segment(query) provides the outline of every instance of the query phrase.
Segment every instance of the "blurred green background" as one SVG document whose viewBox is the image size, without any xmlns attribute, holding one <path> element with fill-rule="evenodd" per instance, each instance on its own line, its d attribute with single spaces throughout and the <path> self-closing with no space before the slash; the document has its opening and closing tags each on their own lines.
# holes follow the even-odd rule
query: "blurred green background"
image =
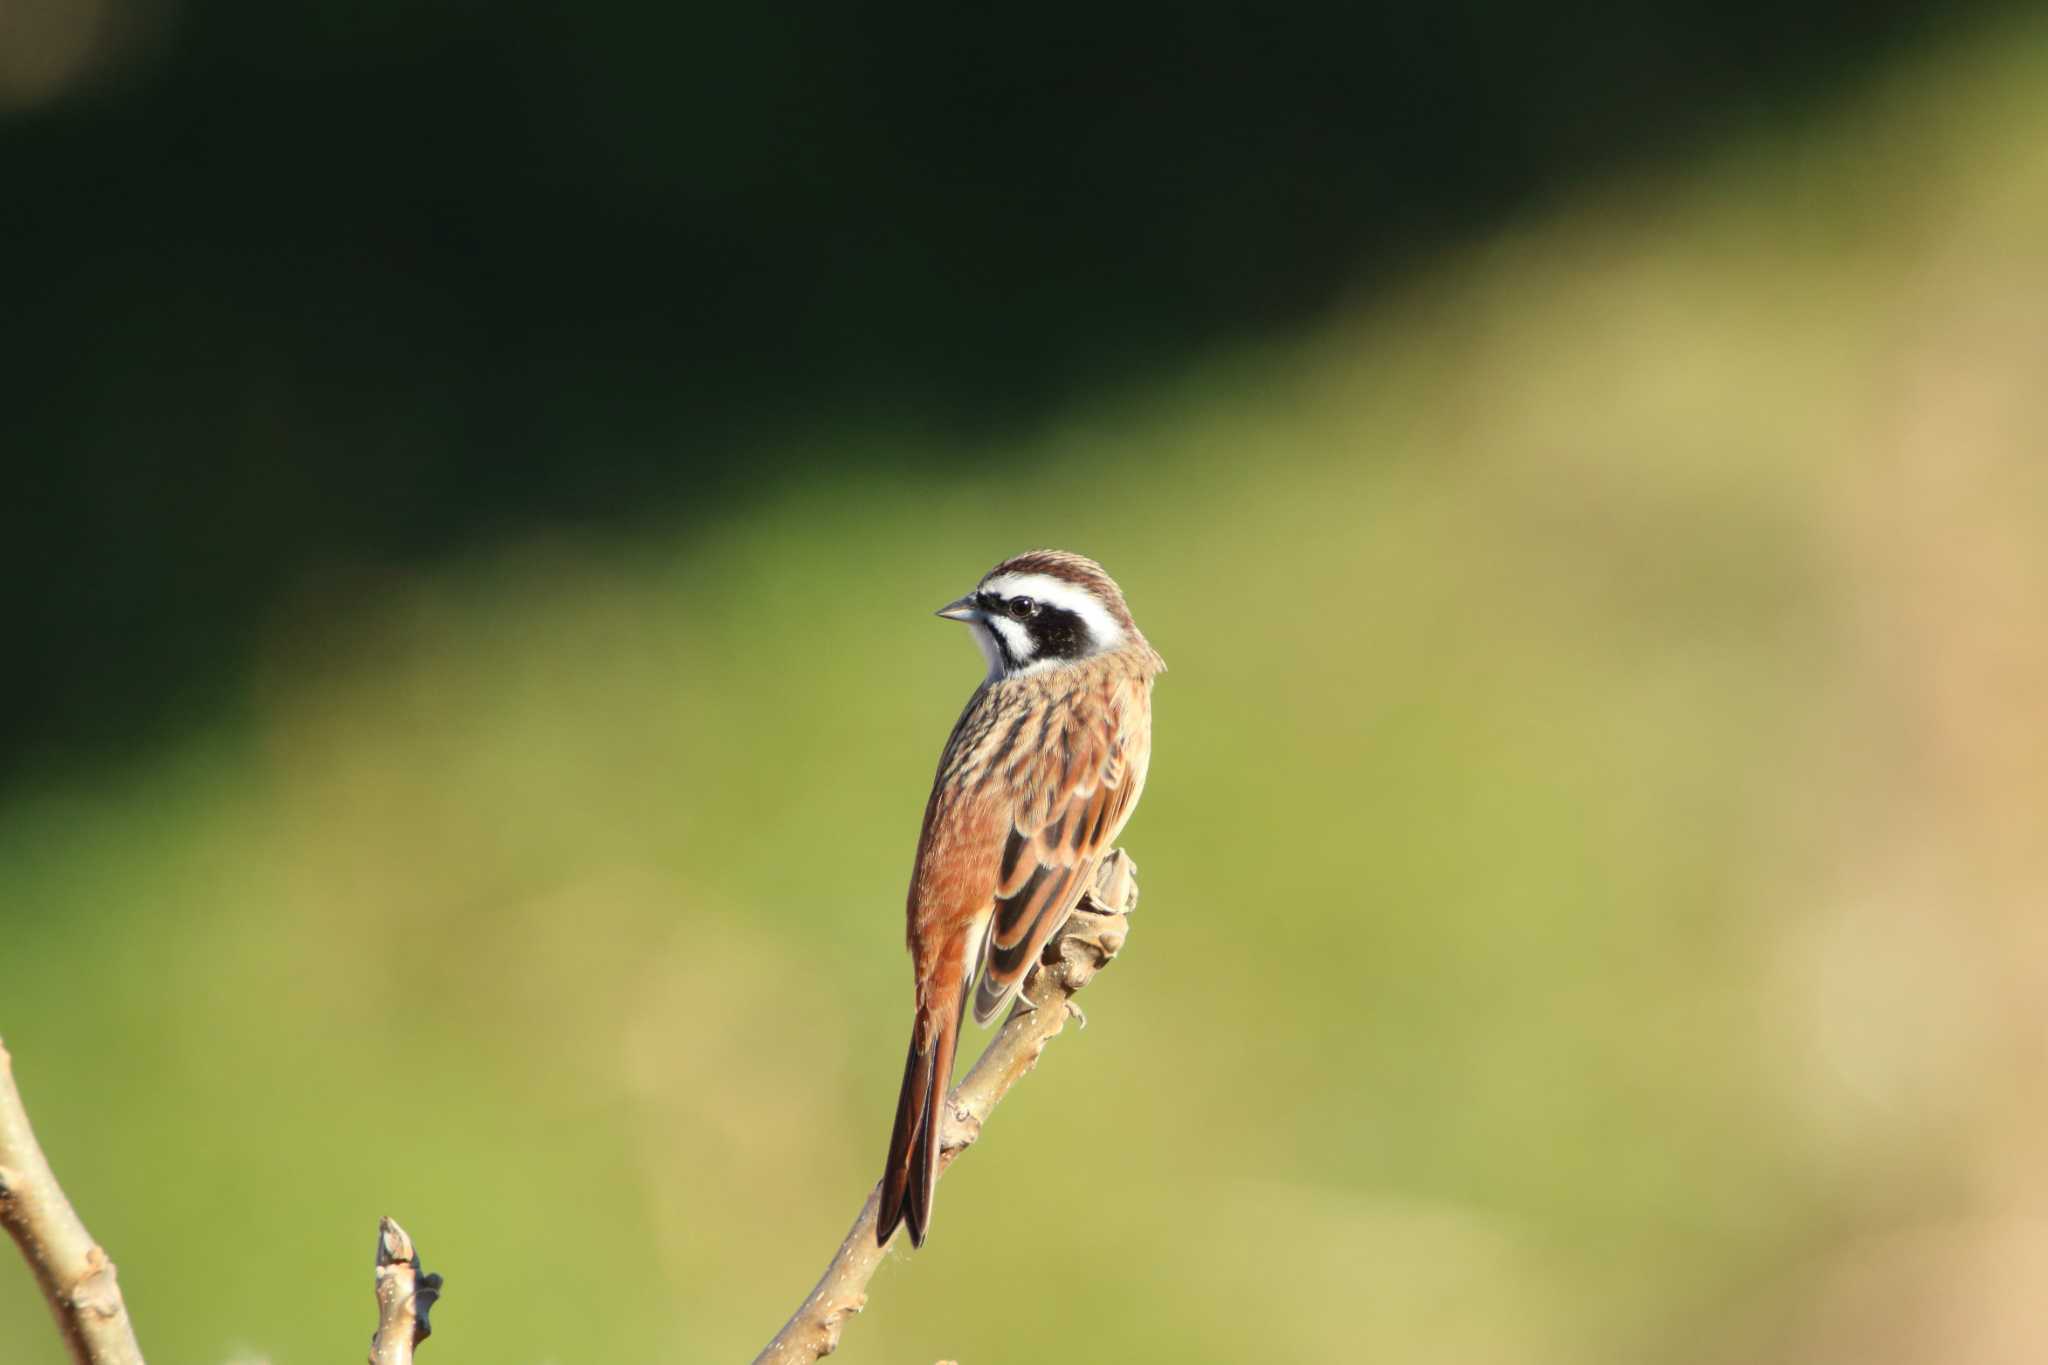
<svg viewBox="0 0 2048 1365">
<path fill-rule="evenodd" d="M 1330 30 L 1212 7 L 1059 26 L 843 10 L 706 19 L 615 2 L 582 13 L 18 0 L 0 73 L 0 166 L 11 189 L 3 435 L 19 473 L 0 832 L 0 1025 L 46 1148 L 121 1278 L 152 1360 L 313 1362 L 361 1353 L 376 1216 L 399 1216 L 449 1283 L 429 1361 L 745 1360 L 808 1289 L 877 1171 L 907 1027 L 901 896 L 932 762 L 980 661 L 931 610 L 1008 552 L 1053 543 L 1101 557 L 1166 659 L 1151 786 L 1127 837 L 1146 891 L 1129 950 L 942 1191 L 931 1245 L 886 1266 L 842 1360 L 2020 1362 L 2048 1356 L 2048 839 L 2048 25 L 2006 12 L 1819 5 L 1353 13 Z M 49 1365 L 63 1358 L 26 1274 L 0 1272 L 0 1359 Z"/>
</svg>

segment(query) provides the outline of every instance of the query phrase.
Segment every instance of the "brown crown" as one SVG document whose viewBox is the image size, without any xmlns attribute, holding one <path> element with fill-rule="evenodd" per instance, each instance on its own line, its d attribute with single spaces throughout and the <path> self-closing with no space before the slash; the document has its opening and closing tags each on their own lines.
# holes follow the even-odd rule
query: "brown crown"
<svg viewBox="0 0 2048 1365">
<path fill-rule="evenodd" d="M 1133 629 L 1134 625 L 1123 596 L 1116 583 L 1098 563 L 1082 555 L 1053 549 L 1037 549 L 1006 559 L 985 574 L 983 582 L 1007 574 L 1043 574 L 1081 587 L 1092 593 L 1124 629 Z"/>
</svg>

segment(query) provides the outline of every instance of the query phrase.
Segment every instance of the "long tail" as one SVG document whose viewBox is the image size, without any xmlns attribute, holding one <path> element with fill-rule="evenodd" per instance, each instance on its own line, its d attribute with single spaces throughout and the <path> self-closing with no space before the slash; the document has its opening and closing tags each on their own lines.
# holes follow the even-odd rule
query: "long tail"
<svg viewBox="0 0 2048 1365">
<path fill-rule="evenodd" d="M 941 1119 L 967 1000 L 966 984 L 955 971 L 948 991 L 932 991 L 916 1014 L 882 1183 L 876 1233 L 878 1245 L 886 1245 L 900 1223 L 907 1223 L 913 1245 L 921 1247 L 927 1234 L 938 1171 Z"/>
</svg>

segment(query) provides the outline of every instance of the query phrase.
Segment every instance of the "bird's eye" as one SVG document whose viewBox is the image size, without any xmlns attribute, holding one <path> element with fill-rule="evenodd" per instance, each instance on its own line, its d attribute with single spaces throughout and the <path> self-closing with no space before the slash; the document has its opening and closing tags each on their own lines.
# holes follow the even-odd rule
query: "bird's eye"
<svg viewBox="0 0 2048 1365">
<path fill-rule="evenodd" d="M 1020 596 L 1010 600 L 1008 604 L 1011 615 L 1016 619 L 1025 620 L 1035 616 L 1038 610 L 1038 603 L 1033 599 L 1027 596 Z"/>
</svg>

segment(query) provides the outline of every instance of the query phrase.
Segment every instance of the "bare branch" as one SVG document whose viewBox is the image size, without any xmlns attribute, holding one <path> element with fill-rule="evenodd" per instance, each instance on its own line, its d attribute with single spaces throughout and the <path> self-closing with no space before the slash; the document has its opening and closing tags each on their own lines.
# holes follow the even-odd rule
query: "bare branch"
<svg viewBox="0 0 2048 1365">
<path fill-rule="evenodd" d="M 939 1163 L 941 1173 L 979 1137 L 985 1121 L 1012 1086 L 1032 1069 L 1048 1042 L 1063 1029 L 1069 1017 L 1083 1018 L 1072 998 L 1120 950 L 1128 935 L 1127 915 L 1137 907 L 1136 867 L 1119 849 L 1103 862 L 1093 887 L 1064 926 L 1049 943 L 1019 1005 L 1015 1007 L 966 1078 L 948 1094 Z M 875 1240 L 880 1189 L 877 1185 L 817 1285 L 780 1332 L 756 1358 L 753 1365 L 807 1365 L 837 1350 L 845 1321 L 865 1307 L 867 1285 L 887 1253 Z"/>
<path fill-rule="evenodd" d="M 442 1276 L 423 1272 L 417 1251 L 405 1230 L 390 1217 L 381 1218 L 375 1260 L 375 1281 L 380 1323 L 372 1338 L 368 1365 L 411 1365 L 415 1347 L 432 1333 L 428 1314 L 441 1293 Z"/>
<path fill-rule="evenodd" d="M 11 1057 L 0 1043 L 0 1221 L 17 1242 L 49 1304 L 73 1358 L 80 1365 L 142 1365 L 143 1360 L 116 1279 L 116 1267 L 86 1230 L 58 1183 L 34 1135 L 13 1079 Z"/>
<path fill-rule="evenodd" d="M 12 1077 L 11 1058 L 0 1044 L 0 1220 L 23 1249 L 77 1365 L 145 1365 L 117 1285 L 114 1265 L 85 1229 L 58 1184 L 31 1130 Z M 989 1115 L 1072 1017 L 1086 1022 L 1073 998 L 1123 947 L 1137 899 L 1135 867 L 1120 849 L 1105 860 L 1089 893 L 1047 946 L 1023 996 L 967 1076 L 948 1096 L 941 1135 L 940 1172 L 977 1139 Z M 783 1329 L 756 1359 L 755 1365 L 808 1365 L 837 1349 L 845 1320 L 865 1307 L 867 1286 L 887 1251 L 875 1244 L 878 1186 L 819 1282 Z M 430 1335 L 429 1311 L 441 1293 L 442 1276 L 423 1272 L 412 1239 L 392 1218 L 381 1219 L 375 1262 L 379 1317 L 368 1365 L 411 1365 L 416 1346 Z"/>
</svg>

